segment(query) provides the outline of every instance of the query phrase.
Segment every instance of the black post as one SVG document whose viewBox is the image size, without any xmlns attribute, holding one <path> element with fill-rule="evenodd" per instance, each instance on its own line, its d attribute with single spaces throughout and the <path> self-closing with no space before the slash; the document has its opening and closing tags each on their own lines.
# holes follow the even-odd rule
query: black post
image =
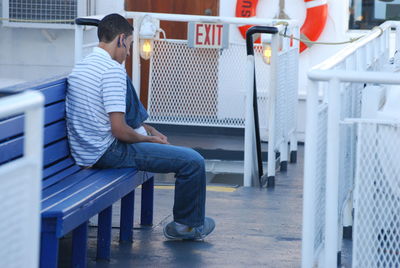
<svg viewBox="0 0 400 268">
<path fill-rule="evenodd" d="M 261 143 L 259 129 L 259 120 L 258 111 L 257 94 L 256 77 L 255 66 L 254 68 L 254 72 L 253 95 L 253 103 L 254 119 L 256 142 L 257 155 L 258 171 L 260 187 L 262 187 L 264 183 L 262 181 L 262 176 L 264 175 L 262 161 Z M 254 58 L 253 38 L 253 34 L 259 33 L 274 34 L 278 33 L 278 29 L 276 27 L 264 26 L 252 26 L 246 33 L 246 40 L 247 56 L 252 55 Z M 272 159 L 268 159 L 268 161 L 275 161 Z"/>
</svg>

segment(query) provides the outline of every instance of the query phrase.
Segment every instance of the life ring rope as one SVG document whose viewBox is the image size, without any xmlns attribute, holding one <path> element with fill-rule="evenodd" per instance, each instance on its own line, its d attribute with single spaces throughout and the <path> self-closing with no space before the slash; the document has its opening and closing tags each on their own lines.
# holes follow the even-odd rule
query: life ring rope
<svg viewBox="0 0 400 268">
<path fill-rule="evenodd" d="M 300 52 L 304 51 L 312 41 L 317 41 L 323 30 L 325 26 L 327 18 L 327 0 L 304 0 L 307 10 L 307 15 L 303 25 L 300 30 L 303 37 L 302 39 L 310 39 L 305 42 L 301 41 L 300 46 Z M 236 7 L 236 17 L 252 17 L 256 16 L 256 11 L 258 0 L 237 0 Z M 251 27 L 250 25 L 239 26 L 239 30 L 244 38 L 246 34 L 247 29 Z M 283 8 L 285 4 L 280 1 L 280 7 Z"/>
</svg>

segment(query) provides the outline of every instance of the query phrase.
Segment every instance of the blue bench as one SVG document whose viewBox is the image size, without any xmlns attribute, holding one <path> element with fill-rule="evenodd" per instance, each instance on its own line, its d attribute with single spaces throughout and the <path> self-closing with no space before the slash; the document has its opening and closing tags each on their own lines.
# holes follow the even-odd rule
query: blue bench
<svg viewBox="0 0 400 268">
<path fill-rule="evenodd" d="M 97 259 L 110 259 L 112 204 L 121 199 L 120 240 L 132 242 L 133 234 L 133 222 L 135 189 L 142 184 L 141 219 L 141 225 L 152 225 L 153 217 L 153 192 L 154 182 L 152 174 L 139 171 L 133 168 L 113 169 L 85 169 L 76 165 L 70 154 L 66 133 L 65 110 L 65 98 L 67 83 L 66 78 L 62 77 L 23 88 L 41 91 L 45 97 L 45 113 L 43 163 L 42 197 L 41 206 L 41 228 L 40 267 L 57 267 L 58 257 L 59 239 L 72 231 L 72 267 L 86 267 L 86 259 L 88 220 L 98 214 Z M 0 165 L 20 157 L 23 151 L 23 129 L 24 119 L 23 114 L 15 117 L 0 120 Z"/>
</svg>

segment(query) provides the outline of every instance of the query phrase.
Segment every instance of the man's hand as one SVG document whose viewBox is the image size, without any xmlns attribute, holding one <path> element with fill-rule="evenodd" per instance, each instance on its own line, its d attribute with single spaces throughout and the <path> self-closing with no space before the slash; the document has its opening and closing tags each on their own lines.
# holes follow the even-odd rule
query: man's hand
<svg viewBox="0 0 400 268">
<path fill-rule="evenodd" d="M 165 144 L 169 144 L 168 142 L 164 140 L 157 136 L 150 136 L 151 140 L 151 142 L 156 143 Z"/>
<path fill-rule="evenodd" d="M 128 125 L 126 123 L 125 118 L 125 114 L 121 112 L 110 112 L 109 116 L 111 123 L 111 129 L 113 136 L 122 141 L 127 143 L 148 142 L 164 144 L 169 144 L 166 136 L 165 136 L 156 130 L 152 126 L 142 125 L 145 127 L 146 131 L 150 132 L 153 136 L 145 136 L 138 133 Z"/>
<path fill-rule="evenodd" d="M 153 136 L 151 137 L 156 137 L 162 141 L 163 142 L 156 142 L 158 143 L 167 144 L 171 144 L 168 142 L 168 138 L 160 132 L 153 127 L 149 125 L 143 124 L 143 126 L 146 130 L 148 132 Z"/>
</svg>

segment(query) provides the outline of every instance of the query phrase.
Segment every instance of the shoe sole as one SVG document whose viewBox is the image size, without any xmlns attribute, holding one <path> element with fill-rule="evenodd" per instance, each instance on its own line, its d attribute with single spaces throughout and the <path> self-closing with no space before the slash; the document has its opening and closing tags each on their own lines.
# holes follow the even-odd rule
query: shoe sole
<svg viewBox="0 0 400 268">
<path fill-rule="evenodd" d="M 204 241 L 204 237 L 205 238 L 210 234 L 212 233 L 215 228 L 215 225 L 214 225 L 210 232 L 206 235 L 202 236 L 201 238 L 189 237 L 177 237 L 171 236 L 166 233 L 165 229 L 163 229 L 164 236 L 170 240 L 178 240 L 195 241 Z"/>
</svg>

